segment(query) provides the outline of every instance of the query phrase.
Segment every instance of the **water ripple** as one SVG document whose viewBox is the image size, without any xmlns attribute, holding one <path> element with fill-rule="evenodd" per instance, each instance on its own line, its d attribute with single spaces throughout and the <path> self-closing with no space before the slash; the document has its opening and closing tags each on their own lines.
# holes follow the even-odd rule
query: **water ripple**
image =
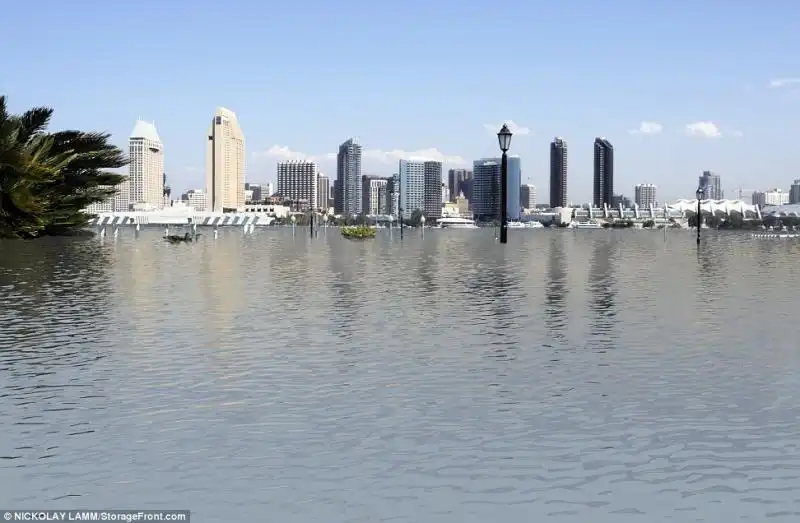
<svg viewBox="0 0 800 523">
<path fill-rule="evenodd" d="M 434 231 L 390 236 L 386 230 L 373 242 L 343 241 L 332 227 L 313 241 L 288 229 L 259 230 L 251 237 L 229 229 L 190 245 L 165 245 L 154 231 L 105 239 L 48 240 L 0 245 L 0 505 L 48 507 L 161 506 L 190 508 L 203 522 L 270 516 L 279 521 L 529 521 L 545 516 L 557 521 L 796 521 L 800 512 L 800 378 L 793 313 L 800 273 L 795 263 L 800 243 L 753 243 L 735 234 L 709 233 L 699 253 L 690 234 L 635 231 L 511 231 L 509 245 L 496 245 L 491 231 Z"/>
</svg>

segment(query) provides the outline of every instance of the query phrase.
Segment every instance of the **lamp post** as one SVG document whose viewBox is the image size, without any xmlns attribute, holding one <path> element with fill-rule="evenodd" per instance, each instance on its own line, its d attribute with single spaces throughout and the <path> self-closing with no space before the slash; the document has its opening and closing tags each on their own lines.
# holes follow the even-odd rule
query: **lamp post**
<svg viewBox="0 0 800 523">
<path fill-rule="evenodd" d="M 327 233 L 327 229 L 329 218 L 328 214 L 327 213 L 323 215 L 323 220 L 325 231 L 326 235 Z"/>
<path fill-rule="evenodd" d="M 700 237 L 701 232 L 700 231 L 702 222 L 701 205 L 701 199 L 704 194 L 704 188 L 701 186 L 696 190 L 697 204 L 696 224 L 697 230 L 697 236 L 696 241 L 698 246 L 700 245 L 701 235 Z"/>
<path fill-rule="evenodd" d="M 501 167 L 501 184 L 500 235 L 500 244 L 506 244 L 508 232 L 507 223 L 508 174 L 507 153 L 510 147 L 512 134 L 505 123 L 497 134 L 500 148 L 502 152 Z"/>
<path fill-rule="evenodd" d="M 394 219 L 393 215 L 390 214 L 388 217 L 390 232 L 390 239 L 393 235 L 393 219 Z"/>
<path fill-rule="evenodd" d="M 312 238 L 313 240 L 314 232 L 314 210 L 312 209 L 311 208 L 309 220 L 310 238 Z"/>
<path fill-rule="evenodd" d="M 292 215 L 290 219 L 292 226 L 293 237 L 296 233 L 296 228 L 295 230 L 296 222 L 296 216 L 294 215 Z"/>
<path fill-rule="evenodd" d="M 420 217 L 421 229 L 421 234 L 424 239 L 424 234 L 425 222 L 426 220 L 424 215 Z"/>
</svg>

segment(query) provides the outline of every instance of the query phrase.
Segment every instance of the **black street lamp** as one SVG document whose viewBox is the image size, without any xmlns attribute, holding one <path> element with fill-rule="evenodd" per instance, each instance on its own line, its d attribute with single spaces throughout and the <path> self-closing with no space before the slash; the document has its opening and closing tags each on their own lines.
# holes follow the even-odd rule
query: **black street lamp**
<svg viewBox="0 0 800 523">
<path fill-rule="evenodd" d="M 700 245 L 700 239 L 701 241 L 700 232 L 702 222 L 701 205 L 701 199 L 704 194 L 704 187 L 699 186 L 696 192 L 697 202 L 697 212 L 696 219 L 697 233 L 697 237 L 696 241 L 698 246 Z"/>
<path fill-rule="evenodd" d="M 310 229 L 310 238 L 312 238 L 313 240 L 314 234 L 314 211 L 313 206 L 310 211 L 309 227 Z"/>
<path fill-rule="evenodd" d="M 508 232 L 507 223 L 507 217 L 508 177 L 507 152 L 510 147 L 512 134 L 505 123 L 497 134 L 500 148 L 502 152 L 501 171 L 501 191 L 500 230 L 500 243 L 503 244 L 507 243 L 507 236 Z"/>
</svg>

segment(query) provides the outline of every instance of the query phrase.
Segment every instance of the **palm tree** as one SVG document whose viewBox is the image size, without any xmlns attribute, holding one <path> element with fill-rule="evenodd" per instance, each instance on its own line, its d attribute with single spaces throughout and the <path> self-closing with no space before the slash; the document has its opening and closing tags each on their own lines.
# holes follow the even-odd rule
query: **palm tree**
<svg viewBox="0 0 800 523">
<path fill-rule="evenodd" d="M 52 109 L 41 107 L 32 109 L 20 115 L 9 115 L 4 95 L 0 97 L 0 237 L 31 238 L 46 235 L 66 234 L 85 225 L 91 216 L 82 211 L 89 205 L 112 196 L 123 179 L 119 174 L 107 173 L 101 169 L 119 168 L 127 164 L 127 160 L 118 148 L 108 143 L 109 135 L 76 131 L 65 131 L 52 134 L 45 132 L 53 113 Z"/>
</svg>

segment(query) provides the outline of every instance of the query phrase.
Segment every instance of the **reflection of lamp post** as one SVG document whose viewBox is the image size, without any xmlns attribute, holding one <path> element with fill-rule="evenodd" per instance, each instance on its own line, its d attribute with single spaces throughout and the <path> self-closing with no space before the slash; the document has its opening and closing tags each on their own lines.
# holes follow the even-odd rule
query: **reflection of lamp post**
<svg viewBox="0 0 800 523">
<path fill-rule="evenodd" d="M 696 191 L 697 203 L 697 212 L 696 219 L 697 233 L 697 237 L 696 241 L 698 246 L 700 245 L 700 230 L 702 221 L 701 208 L 701 199 L 704 194 L 704 189 L 701 185 Z"/>
<path fill-rule="evenodd" d="M 393 235 L 393 219 L 394 219 L 393 215 L 389 215 L 388 217 L 390 232 L 390 239 Z"/>
<path fill-rule="evenodd" d="M 421 228 L 422 232 L 421 233 L 423 238 L 424 238 L 424 234 L 425 222 L 426 220 L 424 215 L 420 217 Z"/>
<path fill-rule="evenodd" d="M 512 134 L 505 123 L 497 134 L 500 148 L 502 152 L 501 169 L 501 186 L 500 239 L 500 243 L 504 244 L 507 243 L 507 206 L 508 176 L 507 153 L 510 147 Z"/>
<path fill-rule="evenodd" d="M 309 227 L 310 231 L 310 238 L 313 238 L 314 234 L 314 211 L 312 208 L 310 211 Z"/>
<path fill-rule="evenodd" d="M 329 217 L 327 213 L 323 215 L 323 220 L 325 231 L 326 235 L 327 233 L 327 229 Z"/>
<path fill-rule="evenodd" d="M 292 228 L 293 236 L 297 233 L 295 232 L 296 220 L 296 216 L 294 215 L 292 215 L 290 219 L 290 220 L 292 224 Z"/>
</svg>

